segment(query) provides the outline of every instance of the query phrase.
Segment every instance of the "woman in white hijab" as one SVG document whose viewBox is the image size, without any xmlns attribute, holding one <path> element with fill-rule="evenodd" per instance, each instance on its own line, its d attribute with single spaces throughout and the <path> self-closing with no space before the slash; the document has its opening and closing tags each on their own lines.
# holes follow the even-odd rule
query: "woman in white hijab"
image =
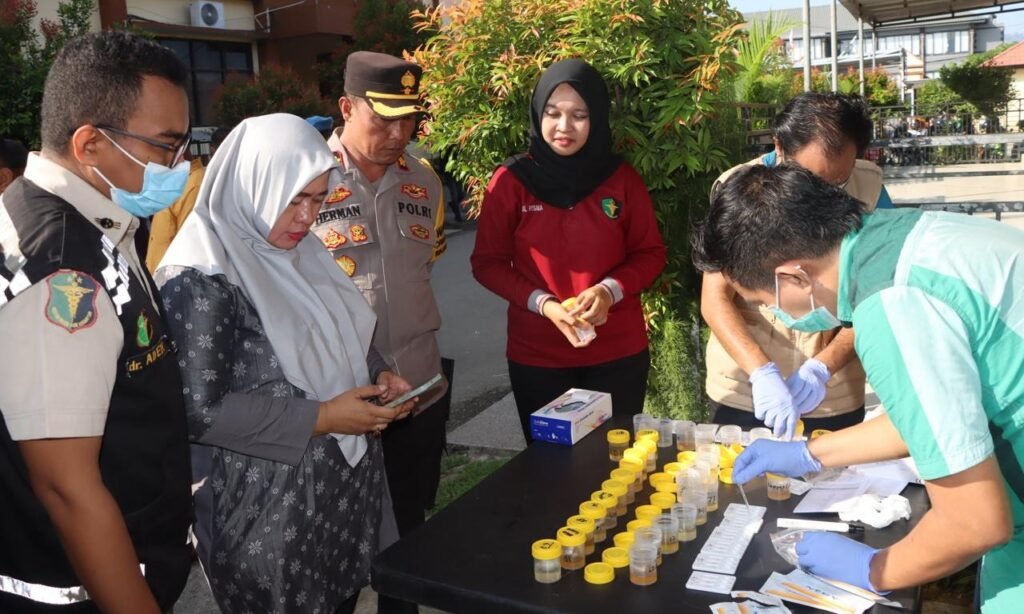
<svg viewBox="0 0 1024 614">
<path fill-rule="evenodd" d="M 338 164 L 321 137 L 304 119 L 278 114 L 248 119 L 232 131 L 209 164 L 194 210 L 168 250 L 156 273 L 181 367 L 193 457 L 197 550 L 219 606 L 225 612 L 344 612 L 353 610 L 359 589 L 369 581 L 370 562 L 381 542 L 394 535 L 379 439 L 366 437 L 409 413 L 413 401 L 391 410 L 368 401 L 386 401 L 410 389 L 406 382 L 391 372 L 370 344 L 375 324 L 373 311 L 316 238 L 307 233 L 327 195 L 341 180 Z"/>
</svg>

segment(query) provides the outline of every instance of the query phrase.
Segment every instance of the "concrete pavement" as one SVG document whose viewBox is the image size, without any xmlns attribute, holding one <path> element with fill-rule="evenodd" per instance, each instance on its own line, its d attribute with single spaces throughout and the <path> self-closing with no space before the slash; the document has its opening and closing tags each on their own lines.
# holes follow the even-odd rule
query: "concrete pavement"
<svg viewBox="0 0 1024 614">
<path fill-rule="evenodd" d="M 500 399 L 510 390 L 505 355 L 507 302 L 479 285 L 472 276 L 469 259 L 475 242 L 475 224 L 466 224 L 463 231 L 448 231 L 446 252 L 435 264 L 432 277 L 432 283 L 442 317 L 442 327 L 437 335 L 442 355 L 456 360 L 452 402 L 452 417 L 449 428 L 459 425 Z"/>
</svg>

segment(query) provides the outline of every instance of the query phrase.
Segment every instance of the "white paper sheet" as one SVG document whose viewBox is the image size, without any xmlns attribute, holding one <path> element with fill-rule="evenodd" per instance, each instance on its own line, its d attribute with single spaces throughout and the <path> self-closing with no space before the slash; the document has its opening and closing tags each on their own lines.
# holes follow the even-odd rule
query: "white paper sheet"
<svg viewBox="0 0 1024 614">
<path fill-rule="evenodd" d="M 835 486 L 824 488 L 816 486 L 807 493 L 793 511 L 797 514 L 822 513 L 838 513 L 847 510 L 856 500 L 859 496 L 866 493 L 868 485 L 865 481 L 844 486 Z"/>
<path fill-rule="evenodd" d="M 913 461 L 909 458 L 858 465 L 855 466 L 856 470 L 861 474 L 903 481 L 913 484 L 922 484 L 919 474 Z"/>
</svg>

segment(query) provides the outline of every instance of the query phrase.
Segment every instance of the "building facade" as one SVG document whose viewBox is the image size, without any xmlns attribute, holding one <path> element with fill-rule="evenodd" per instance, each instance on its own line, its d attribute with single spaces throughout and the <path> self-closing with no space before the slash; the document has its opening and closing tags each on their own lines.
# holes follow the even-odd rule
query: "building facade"
<svg viewBox="0 0 1024 614">
<path fill-rule="evenodd" d="M 287 67 L 311 83 L 317 83 L 317 65 L 330 59 L 331 53 L 346 39 L 351 40 L 355 16 L 361 5 L 361 0 L 97 0 L 93 18 L 93 29 L 108 29 L 125 24 L 150 35 L 176 53 L 190 69 L 189 92 L 193 127 L 214 127 L 213 105 L 218 91 L 228 79 L 250 78 L 258 73 L 261 64 L 275 64 Z M 37 0 L 40 18 L 56 19 L 59 0 Z"/>
<path fill-rule="evenodd" d="M 886 26 L 874 29 L 868 23 L 864 23 L 864 54 L 866 67 L 880 67 L 899 79 L 911 82 L 937 77 L 942 66 L 961 61 L 969 55 L 989 51 L 1002 43 L 1004 39 L 1003 27 L 990 16 L 966 16 L 926 24 Z M 815 6 L 810 9 L 811 33 L 809 47 L 813 66 L 829 68 L 833 53 L 831 46 L 831 6 Z M 841 72 L 858 64 L 858 20 L 840 4 L 837 8 L 837 58 Z M 750 23 L 766 19 L 769 14 L 783 18 L 794 25 L 784 35 L 787 52 L 796 67 L 802 66 L 805 55 L 802 8 L 768 12 L 750 12 L 744 15 Z"/>
</svg>

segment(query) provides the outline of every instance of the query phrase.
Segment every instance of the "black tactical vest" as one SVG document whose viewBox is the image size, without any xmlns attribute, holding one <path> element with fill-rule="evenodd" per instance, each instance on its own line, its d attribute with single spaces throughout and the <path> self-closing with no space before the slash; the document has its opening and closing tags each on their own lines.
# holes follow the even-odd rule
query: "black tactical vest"
<svg viewBox="0 0 1024 614">
<path fill-rule="evenodd" d="M 0 251 L 0 308 L 31 284 L 40 283 L 58 271 L 69 270 L 90 275 L 112 300 L 123 329 L 124 340 L 100 451 L 100 467 L 103 481 L 120 508 L 147 582 L 162 609 L 169 609 L 184 588 L 192 561 L 186 531 L 192 520 L 189 458 L 181 379 L 171 342 L 167 339 L 161 311 L 155 308 L 148 292 L 159 296 L 148 275 L 140 279 L 108 238 L 67 202 L 21 178 L 4 191 L 2 205 L 16 229 L 22 258 Z M 95 612 L 95 605 L 87 600 L 47 513 L 31 489 L 24 461 L 4 422 L 0 420 L 0 612 Z M 41 383 L 4 381 L 0 373 L 0 386 L 35 386 Z M 0 351 L 17 352 L 0 340 Z"/>
</svg>

